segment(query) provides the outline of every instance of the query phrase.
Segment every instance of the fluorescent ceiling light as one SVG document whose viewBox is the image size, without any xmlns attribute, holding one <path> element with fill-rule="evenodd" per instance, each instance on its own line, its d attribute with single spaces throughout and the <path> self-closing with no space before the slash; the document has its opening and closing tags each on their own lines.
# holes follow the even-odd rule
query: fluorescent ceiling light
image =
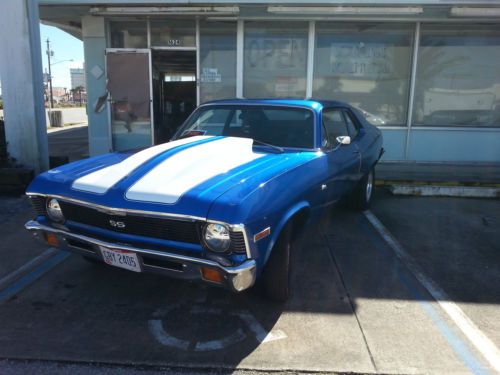
<svg viewBox="0 0 500 375">
<path fill-rule="evenodd" d="M 324 14 L 357 15 L 404 15 L 419 14 L 423 13 L 423 7 L 346 7 L 342 6 L 326 7 L 300 7 L 278 6 L 269 6 L 267 10 L 271 13 L 292 14 L 317 14 L 321 15 Z"/>
<path fill-rule="evenodd" d="M 451 16 L 458 17 L 500 17 L 500 8 L 483 8 L 461 7 L 452 7 L 450 13 Z"/>
<path fill-rule="evenodd" d="M 90 9 L 90 14 L 101 15 L 162 15 L 166 14 L 175 15 L 221 15 L 225 14 L 232 15 L 239 13 L 239 7 L 235 6 L 206 6 L 202 7 L 94 7 Z"/>
</svg>

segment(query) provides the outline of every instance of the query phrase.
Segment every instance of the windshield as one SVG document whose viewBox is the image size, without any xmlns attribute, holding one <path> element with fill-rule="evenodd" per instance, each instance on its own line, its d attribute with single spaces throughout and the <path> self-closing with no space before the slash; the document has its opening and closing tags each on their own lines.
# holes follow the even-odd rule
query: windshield
<svg viewBox="0 0 500 375">
<path fill-rule="evenodd" d="M 262 143 L 288 148 L 314 148 L 314 119 L 313 112 L 307 109 L 269 106 L 230 105 L 232 106 L 208 106 L 199 108 L 187 121 L 176 135 L 176 139 L 199 135 L 228 136 L 236 137 L 251 138 Z"/>
</svg>

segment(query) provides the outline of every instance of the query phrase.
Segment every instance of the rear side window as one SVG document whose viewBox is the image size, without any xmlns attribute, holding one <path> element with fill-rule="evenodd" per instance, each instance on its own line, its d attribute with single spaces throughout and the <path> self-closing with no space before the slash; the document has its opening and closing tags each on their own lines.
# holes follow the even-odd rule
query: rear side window
<svg viewBox="0 0 500 375">
<path fill-rule="evenodd" d="M 358 125 L 357 127 L 354 117 L 353 119 L 353 114 L 348 110 L 344 110 L 345 117 L 348 131 L 350 137 L 353 139 L 358 135 Z"/>
<path fill-rule="evenodd" d="M 337 143 L 336 138 L 340 136 L 344 136 L 349 135 L 346 122 L 343 114 L 341 109 L 331 109 L 333 110 L 326 109 L 328 110 L 323 110 L 322 115 L 323 121 L 323 125 L 326 131 L 326 145 L 331 147 Z"/>
</svg>

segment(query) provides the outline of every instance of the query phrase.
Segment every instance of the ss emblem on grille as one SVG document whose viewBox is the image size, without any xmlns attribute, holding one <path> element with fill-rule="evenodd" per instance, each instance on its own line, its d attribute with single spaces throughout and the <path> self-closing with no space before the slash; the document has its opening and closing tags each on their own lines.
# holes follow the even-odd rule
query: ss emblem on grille
<svg viewBox="0 0 500 375">
<path fill-rule="evenodd" d="M 125 228 L 126 226 L 126 224 L 125 223 L 121 221 L 109 220 L 109 224 L 113 227 L 118 228 Z"/>
</svg>

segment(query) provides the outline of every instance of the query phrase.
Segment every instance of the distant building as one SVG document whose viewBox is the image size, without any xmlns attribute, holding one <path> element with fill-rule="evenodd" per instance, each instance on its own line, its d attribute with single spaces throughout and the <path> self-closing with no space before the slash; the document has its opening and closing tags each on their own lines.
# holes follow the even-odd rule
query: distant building
<svg viewBox="0 0 500 375">
<path fill-rule="evenodd" d="M 67 91 L 67 89 L 63 87 L 53 87 L 52 91 L 53 93 L 53 97 L 56 98 L 62 98 L 66 95 Z"/>
<path fill-rule="evenodd" d="M 84 88 L 84 91 L 86 91 L 85 73 L 85 69 L 83 68 L 70 68 L 71 84 L 71 89 L 75 89 L 75 88 L 80 86 Z"/>
<path fill-rule="evenodd" d="M 67 88 L 61 87 L 53 87 L 52 92 L 54 102 L 57 103 L 63 102 L 68 100 L 67 92 Z M 50 100 L 50 94 L 49 89 L 50 88 L 46 87 L 45 96 L 45 100 L 47 104 L 47 106 Z"/>
</svg>

